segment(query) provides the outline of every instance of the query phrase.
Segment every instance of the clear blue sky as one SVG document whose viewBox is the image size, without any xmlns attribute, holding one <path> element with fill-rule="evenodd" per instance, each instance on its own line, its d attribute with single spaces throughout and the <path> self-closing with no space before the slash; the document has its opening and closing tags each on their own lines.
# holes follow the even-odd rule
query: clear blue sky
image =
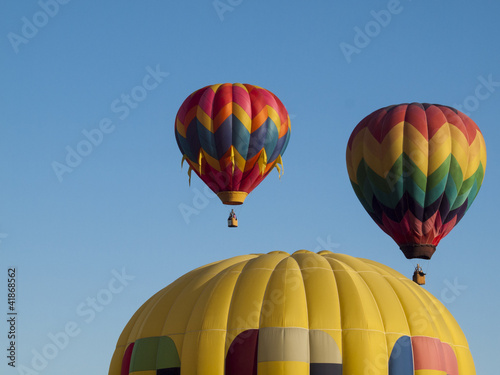
<svg viewBox="0 0 500 375">
<path fill-rule="evenodd" d="M 479 375 L 498 372 L 499 322 L 498 185 L 500 96 L 499 1 L 362 1 L 334 2 L 219 0 L 218 11 L 211 0 L 125 2 L 39 1 L 5 3 L 0 16 L 0 80 L 2 109 L 0 113 L 0 265 L 1 312 L 7 311 L 7 268 L 17 268 L 17 364 L 32 368 L 32 360 L 45 349 L 50 359 L 36 362 L 41 374 L 105 374 L 118 337 L 130 317 L 148 297 L 191 269 L 216 260 L 253 252 L 327 249 L 381 262 L 409 276 L 413 268 L 390 238 L 371 221 L 351 189 L 345 166 L 345 147 L 352 129 L 363 117 L 382 106 L 417 101 L 462 106 L 483 131 L 489 154 L 484 184 L 474 204 L 459 225 L 441 243 L 432 261 L 424 266 L 429 273 L 427 289 L 442 300 L 460 324 L 468 340 Z M 274 172 L 250 196 L 238 212 L 241 227 L 233 231 L 224 226 L 228 211 L 195 176 L 189 188 L 185 166 L 182 171 L 173 129 L 176 112 L 187 94 L 206 85 L 225 82 L 253 83 L 273 91 L 284 103 L 292 117 L 292 136 L 284 158 L 285 172 L 280 181 Z M 0 349 L 8 348 L 6 314 L 1 314 Z M 49 345 L 65 329 L 73 335 L 54 352 Z M 18 374 L 2 355 L 0 373 Z M 185 220 L 178 207 L 191 206 L 198 211 Z M 67 164 L 73 165 L 56 173 L 53 166 Z M 84 157 L 67 156 L 79 147 Z M 87 135 L 93 137 L 95 145 L 85 142 Z M 124 272 L 128 281 L 115 278 Z"/>
</svg>

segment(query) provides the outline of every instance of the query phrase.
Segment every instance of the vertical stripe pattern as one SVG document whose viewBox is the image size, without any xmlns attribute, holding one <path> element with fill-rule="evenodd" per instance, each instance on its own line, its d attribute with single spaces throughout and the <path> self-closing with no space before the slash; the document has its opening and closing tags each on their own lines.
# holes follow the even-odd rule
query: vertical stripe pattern
<svg viewBox="0 0 500 375">
<path fill-rule="evenodd" d="M 239 256 L 210 264 L 192 271 L 178 279 L 149 299 L 130 320 L 119 339 L 108 375 L 182 374 L 187 375 L 328 375 L 355 374 L 401 375 L 426 374 L 475 375 L 475 369 L 466 339 L 457 323 L 445 307 L 427 291 L 397 272 L 379 263 L 324 251 L 317 253 L 300 250 L 291 255 L 280 251 Z"/>
</svg>

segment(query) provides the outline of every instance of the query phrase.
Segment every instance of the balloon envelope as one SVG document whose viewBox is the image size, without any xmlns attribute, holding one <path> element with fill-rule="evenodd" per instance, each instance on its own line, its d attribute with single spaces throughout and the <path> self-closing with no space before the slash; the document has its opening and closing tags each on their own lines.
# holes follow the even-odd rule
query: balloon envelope
<svg viewBox="0 0 500 375">
<path fill-rule="evenodd" d="M 257 86 L 236 83 L 232 84 L 227 83 L 207 86 L 191 94 L 181 106 L 177 114 L 175 124 L 175 135 L 179 148 L 190 167 L 189 174 L 193 170 L 219 197 L 224 204 L 242 204 L 246 197 L 268 174 L 276 166 L 280 172 L 281 157 L 286 149 L 290 135 L 290 121 L 287 111 L 279 99 L 271 92 Z"/>
<path fill-rule="evenodd" d="M 399 273 L 379 263 L 324 251 L 317 253 L 300 250 L 291 255 L 282 251 L 238 256 L 201 267 L 181 277 L 149 299 L 133 316 L 121 334 L 110 367 L 109 375 L 148 374 L 220 375 L 265 375 L 386 374 L 390 375 L 433 374 L 474 375 L 475 369 L 465 336 L 451 314 L 435 297 Z"/>
<path fill-rule="evenodd" d="M 482 184 L 486 165 L 486 149 L 483 137 L 478 127 L 468 116 L 453 108 L 440 105 L 412 103 L 391 106 L 379 109 L 366 117 L 356 126 L 348 142 L 346 155 L 349 177 L 357 197 L 375 222 L 396 241 L 407 258 L 419 258 L 430 259 L 441 239 L 448 234 L 461 219 L 474 200 Z"/>
</svg>

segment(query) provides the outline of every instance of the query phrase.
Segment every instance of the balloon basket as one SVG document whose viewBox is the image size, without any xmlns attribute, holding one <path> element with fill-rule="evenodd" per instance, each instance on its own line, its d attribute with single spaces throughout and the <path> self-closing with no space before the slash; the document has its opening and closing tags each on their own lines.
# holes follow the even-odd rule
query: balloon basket
<svg viewBox="0 0 500 375">
<path fill-rule="evenodd" d="M 234 217 L 228 219 L 228 227 L 238 227 L 238 220 Z"/>
<path fill-rule="evenodd" d="M 415 269 L 413 276 L 413 280 L 416 284 L 421 285 L 425 285 L 425 275 L 427 275 L 423 272 L 421 267 L 417 263 L 417 267 Z"/>
</svg>

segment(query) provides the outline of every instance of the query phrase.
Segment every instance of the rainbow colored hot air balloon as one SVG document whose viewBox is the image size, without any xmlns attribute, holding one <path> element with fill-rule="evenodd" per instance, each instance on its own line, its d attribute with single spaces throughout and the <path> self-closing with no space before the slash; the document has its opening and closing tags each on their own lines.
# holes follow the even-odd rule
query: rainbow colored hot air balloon
<svg viewBox="0 0 500 375">
<path fill-rule="evenodd" d="M 378 110 L 363 119 L 353 131 L 348 142 L 346 155 L 348 174 L 357 197 L 375 222 L 398 244 L 407 258 L 417 258 L 430 259 L 441 239 L 446 236 L 461 219 L 474 200 L 482 184 L 486 165 L 486 149 L 484 139 L 477 125 L 467 116 L 458 110 L 442 105 L 412 103 L 389 106 Z"/>
<path fill-rule="evenodd" d="M 150 375 L 171 374 L 194 375 L 358 375 L 371 374 L 400 375 L 475 375 L 474 363 L 465 336 L 454 318 L 439 300 L 399 273 L 379 263 L 324 251 L 317 253 L 300 250 L 291 255 L 283 251 L 238 256 L 201 267 L 186 274 L 154 295 L 138 309 L 120 335 L 110 366 L 109 375 Z"/>
<path fill-rule="evenodd" d="M 242 204 L 247 196 L 269 173 L 275 166 L 281 174 L 282 158 L 290 137 L 290 121 L 287 111 L 282 103 L 273 93 L 260 87 L 247 84 L 227 83 L 207 86 L 192 93 L 182 104 L 177 114 L 175 122 L 175 135 L 179 148 L 190 167 L 188 172 L 190 177 L 192 170 L 215 192 L 224 204 L 234 205 Z"/>
</svg>

